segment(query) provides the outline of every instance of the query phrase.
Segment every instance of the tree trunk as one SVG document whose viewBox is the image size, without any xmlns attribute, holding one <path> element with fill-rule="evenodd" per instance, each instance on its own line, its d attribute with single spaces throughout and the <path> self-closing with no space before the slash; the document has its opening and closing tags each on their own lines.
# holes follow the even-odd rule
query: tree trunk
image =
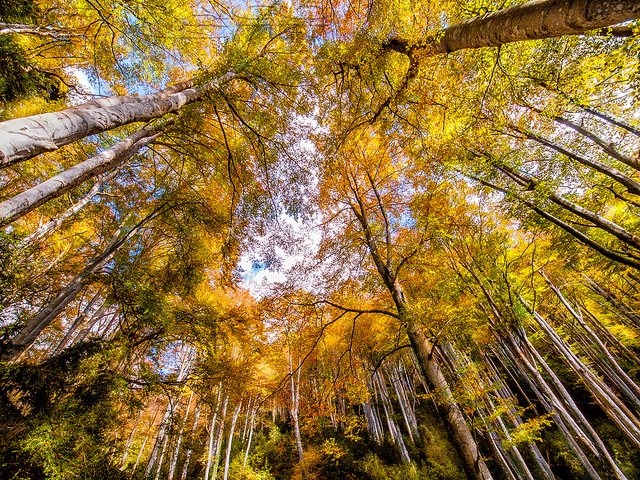
<svg viewBox="0 0 640 480">
<path fill-rule="evenodd" d="M 447 28 L 433 36 L 422 39 L 412 40 L 393 38 L 383 46 L 409 55 L 419 54 L 428 55 L 449 53 L 459 50 L 498 46 L 514 42 L 580 34 L 586 31 L 613 25 L 640 17 L 640 6 L 636 0 L 548 0 L 544 1 L 532 1 L 509 8 L 487 13 L 483 15 L 466 20 Z"/>
<path fill-rule="evenodd" d="M 579 217 L 594 223 L 595 226 L 609 233 L 628 245 L 640 251 L 640 238 L 617 224 L 585 208 L 566 199 L 562 196 L 552 191 L 545 190 L 545 196 L 553 202 Z M 535 178 L 520 172 L 504 164 L 496 163 L 495 167 L 521 180 L 521 184 L 526 184 L 528 189 L 540 186 L 540 181 Z"/>
<path fill-rule="evenodd" d="M 162 117 L 167 114 L 177 112 L 182 106 L 201 99 L 204 93 L 220 87 L 236 77 L 235 71 L 228 72 L 200 87 L 194 87 L 194 80 L 188 80 L 151 95 L 113 97 L 91 101 L 82 105 L 57 112 L 40 114 L 11 120 L 0 123 L 0 168 L 8 166 L 48 151 L 51 151 L 91 135 L 103 132 L 135 122 L 145 122 Z"/>
<path fill-rule="evenodd" d="M 93 297 L 84 310 L 82 314 L 78 315 L 73 324 L 69 328 L 61 341 L 52 354 L 55 355 L 63 350 L 69 343 L 75 334 L 76 330 L 80 326 L 91 310 L 95 304 L 100 298 L 105 288 L 103 285 L 99 290 Z"/>
<path fill-rule="evenodd" d="M 118 173 L 123 164 L 106 175 L 97 180 L 93 186 L 85 196 L 66 210 L 43 225 L 39 227 L 29 235 L 20 241 L 20 243 L 16 246 L 16 250 L 26 250 L 30 248 L 37 242 L 50 235 L 61 226 L 63 222 L 84 208 L 100 191 L 103 185 L 113 179 Z"/>
<path fill-rule="evenodd" d="M 460 409 L 454 400 L 446 380 L 441 371 L 437 361 L 433 354 L 432 347 L 416 318 L 412 315 L 402 287 L 398 277 L 398 271 L 393 269 L 391 238 L 387 229 L 386 242 L 387 259 L 383 260 L 370 227 L 367 216 L 367 210 L 362 197 L 356 189 L 352 190 L 356 204 L 350 203 L 351 209 L 361 226 L 365 241 L 371 257 L 395 304 L 399 319 L 405 326 L 407 334 L 423 373 L 430 387 L 437 390 L 437 396 L 443 400 L 439 403 L 444 409 L 443 419 L 452 436 L 453 442 L 461 458 L 467 477 L 471 480 L 488 480 L 492 478 L 487 466 L 479 452 L 476 442 L 464 418 Z M 370 175 L 369 180 L 376 196 L 377 204 L 386 223 L 388 223 L 382 200 Z"/>
<path fill-rule="evenodd" d="M 134 235 L 149 221 L 154 218 L 165 205 L 163 204 L 137 224 L 125 235 L 119 239 L 122 226 L 115 233 L 112 240 L 102 253 L 96 257 L 51 301 L 38 312 L 28 323 L 11 341 L 14 347 L 12 354 L 9 361 L 13 362 L 19 360 L 23 353 L 27 351 L 40 334 L 57 316 L 67 305 L 73 301 L 92 276 L 100 271 L 103 267 L 126 243 Z"/>
<path fill-rule="evenodd" d="M 387 424 L 391 438 L 398 448 L 401 458 L 404 463 L 412 463 L 402 435 L 394 419 L 393 409 L 386 385 L 384 377 L 378 369 L 373 376 L 378 385 L 378 392 L 380 396 L 387 421 Z"/>
<path fill-rule="evenodd" d="M 248 458 L 252 442 L 254 427 L 255 414 L 256 414 L 255 410 L 251 410 L 251 417 L 249 429 L 249 436 L 247 444 L 246 451 L 243 462 L 243 469 L 244 467 L 245 469 Z"/>
<path fill-rule="evenodd" d="M 516 192 L 499 186 L 482 179 L 466 173 L 460 172 L 467 177 L 477 181 L 486 186 L 512 196 L 522 203 L 530 208 L 538 214 L 574 237 L 578 240 L 609 259 L 640 271 L 640 262 L 617 253 L 605 247 L 582 232 L 560 219 L 551 214 L 534 203 L 521 196 Z"/>
<path fill-rule="evenodd" d="M 192 449 L 191 444 L 187 451 L 183 467 L 181 476 L 181 480 L 186 480 L 189 466 L 192 454 Z M 194 421 L 192 427 L 190 436 L 191 442 L 193 442 L 197 428 L 201 410 L 200 404 L 198 403 L 195 410 L 194 415 Z"/>
<path fill-rule="evenodd" d="M 168 480 L 173 480 L 179 456 L 180 449 L 182 442 L 183 438 L 184 430 L 186 426 L 192 402 L 194 396 L 194 392 L 192 391 L 184 414 L 184 418 L 179 432 L 177 441 L 174 452 L 170 461 L 168 477 Z"/>
<path fill-rule="evenodd" d="M 301 365 L 298 364 L 296 381 L 294 381 L 293 371 L 290 373 L 291 379 L 291 390 L 292 404 L 291 413 L 294 429 L 294 434 L 296 442 L 296 447 L 300 464 L 301 464 L 305 478 L 307 477 L 306 464 L 305 466 L 304 454 L 301 437 L 299 426 L 298 414 L 299 412 L 299 388 Z M 290 370 L 292 370 L 291 357 L 289 355 L 290 365 Z"/>
<path fill-rule="evenodd" d="M 126 465 L 126 461 L 128 457 L 130 447 L 136 432 L 136 429 L 144 413 L 144 409 L 141 409 L 138 415 L 126 442 L 123 455 L 120 466 L 120 471 L 124 470 Z"/>
<path fill-rule="evenodd" d="M 158 412 L 156 411 L 152 419 L 149 424 L 149 426 L 142 444 L 135 461 L 133 468 L 129 477 L 133 478 L 136 470 L 145 448 L 146 444 L 148 440 L 155 421 L 157 417 Z"/>
<path fill-rule="evenodd" d="M 38 207 L 59 196 L 88 180 L 113 169 L 127 161 L 142 148 L 154 142 L 166 126 L 156 128 L 151 126 L 144 127 L 112 147 L 91 158 L 60 173 L 42 183 L 0 203 L 0 227 L 9 224 Z"/>
<path fill-rule="evenodd" d="M 211 480 L 216 480 L 220 457 L 221 447 L 224 430 L 227 409 L 229 396 L 227 395 L 224 400 L 222 413 L 219 424 L 218 432 L 216 436 L 215 445 L 215 451 L 213 463 L 213 470 Z M 205 476 L 205 480 L 209 480 Z"/>
<path fill-rule="evenodd" d="M 552 118 L 559 123 L 569 127 L 586 137 L 596 144 L 609 156 L 627 165 L 636 170 L 640 170 L 640 161 L 629 156 L 617 150 L 615 146 L 614 142 L 608 142 L 598 136 L 594 133 L 568 119 L 561 116 L 553 116 Z"/>
<path fill-rule="evenodd" d="M 612 179 L 625 187 L 632 194 L 640 195 L 640 183 L 622 172 L 616 169 L 596 160 L 592 160 L 567 149 L 553 141 L 516 126 L 511 126 L 512 129 L 524 135 L 528 138 L 535 141 L 540 144 L 548 147 L 576 161 L 581 164 L 602 174 Z"/>
<path fill-rule="evenodd" d="M 223 480 L 227 480 L 228 476 L 233 439 L 234 432 L 237 420 L 242 407 L 242 400 L 234 410 L 231 424 L 226 453 Z"/>
<path fill-rule="evenodd" d="M 208 453 L 206 465 L 205 472 L 204 480 L 208 480 L 208 477 L 214 453 L 214 447 L 215 433 L 216 421 L 219 408 L 222 396 L 222 381 L 218 387 L 218 393 L 216 407 L 212 417 L 212 420 L 210 426 L 209 438 L 208 447 Z M 225 414 L 226 412 L 226 397 L 225 399 Z"/>
</svg>

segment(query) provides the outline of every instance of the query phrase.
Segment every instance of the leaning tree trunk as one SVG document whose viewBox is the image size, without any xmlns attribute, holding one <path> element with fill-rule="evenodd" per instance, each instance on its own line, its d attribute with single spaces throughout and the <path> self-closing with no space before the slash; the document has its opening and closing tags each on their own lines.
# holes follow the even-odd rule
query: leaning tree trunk
<svg viewBox="0 0 640 480">
<path fill-rule="evenodd" d="M 112 240 L 102 253 L 89 262 L 84 268 L 56 297 L 40 310 L 12 340 L 13 350 L 9 358 L 11 362 L 19 360 L 35 341 L 41 332 L 72 302 L 94 274 L 98 273 L 126 243 L 129 239 L 137 233 L 145 224 L 156 216 L 160 210 L 164 208 L 164 203 L 137 224 L 126 234 L 122 238 L 118 238 L 123 227 L 119 228 Z"/>
<path fill-rule="evenodd" d="M 216 406 L 212 418 L 209 435 L 208 444 L 208 452 L 205 470 L 205 474 L 204 479 L 207 480 L 209 475 L 209 472 L 211 467 L 214 448 L 215 435 L 215 431 L 216 421 L 221 400 L 222 396 L 222 382 L 219 383 L 218 389 L 218 393 Z M 226 397 L 225 399 L 225 414 L 226 412 Z"/>
<path fill-rule="evenodd" d="M 98 179 L 89 191 L 79 200 L 66 210 L 38 228 L 26 237 L 21 240 L 16 247 L 16 250 L 28 250 L 35 244 L 41 240 L 49 236 L 59 228 L 63 223 L 66 220 L 84 208 L 95 196 L 99 194 L 103 185 L 113 179 L 119 172 L 123 165 L 122 163 L 120 166 Z"/>
<path fill-rule="evenodd" d="M 105 150 L 99 154 L 56 175 L 40 184 L 35 186 L 0 203 L 0 227 L 9 224 L 43 204 L 60 196 L 86 181 L 115 168 L 127 161 L 142 148 L 151 144 L 171 122 L 167 122 L 164 126 L 160 127 L 147 126 L 139 130 L 110 148 Z"/>
<path fill-rule="evenodd" d="M 597 1 L 581 0 L 536 0 L 509 8 L 495 11 L 463 21 L 441 31 L 430 37 L 414 40 L 393 38 L 383 46 L 387 49 L 410 55 L 429 55 L 450 53 L 459 50 L 498 46 L 514 42 L 570 35 L 582 34 L 586 31 L 613 25 L 640 17 L 640 4 L 634 0 L 601 0 Z"/>
<path fill-rule="evenodd" d="M 236 75 L 234 71 L 229 71 L 200 87 L 194 87 L 194 80 L 188 80 L 151 95 L 113 97 L 91 101 L 82 105 L 57 112 L 40 114 L 22 118 L 13 119 L 0 123 L 0 168 L 12 165 L 45 152 L 54 150 L 88 136 L 136 122 L 146 122 L 176 112 L 185 105 L 201 99 L 206 92 L 213 90 L 232 80 Z"/>
<path fill-rule="evenodd" d="M 351 190 L 356 203 L 350 203 L 351 209 L 361 226 L 365 241 L 372 259 L 394 302 L 397 312 L 397 317 L 404 326 L 423 373 L 432 389 L 436 390 L 444 410 L 443 419 L 452 436 L 453 442 L 460 456 L 467 477 L 471 480 L 488 480 L 492 477 L 468 425 L 459 407 L 456 403 L 446 380 L 435 357 L 432 345 L 424 333 L 418 319 L 413 315 L 398 276 L 400 266 L 394 269 L 392 254 L 393 250 L 388 218 L 379 192 L 372 177 L 368 175 L 368 179 L 375 194 L 375 200 L 386 225 L 386 260 L 381 254 L 368 220 L 368 209 L 365 205 L 365 198 L 356 189 Z"/>
<path fill-rule="evenodd" d="M 211 480 L 216 480 L 218 467 L 219 466 L 221 447 L 226 417 L 226 413 L 228 404 L 229 397 L 230 396 L 226 395 L 223 406 L 222 414 L 220 418 L 219 426 L 215 441 L 215 447 L 213 465 L 213 471 L 211 476 Z M 209 480 L 205 475 L 205 480 Z"/>
<path fill-rule="evenodd" d="M 83 314 L 78 315 L 73 324 L 69 328 L 65 334 L 65 335 L 52 354 L 55 355 L 65 349 L 72 339 L 75 334 L 77 330 L 88 315 L 90 311 L 101 297 L 103 290 L 104 292 L 105 287 L 103 285 L 96 294 L 95 294 L 82 313 Z"/>
</svg>

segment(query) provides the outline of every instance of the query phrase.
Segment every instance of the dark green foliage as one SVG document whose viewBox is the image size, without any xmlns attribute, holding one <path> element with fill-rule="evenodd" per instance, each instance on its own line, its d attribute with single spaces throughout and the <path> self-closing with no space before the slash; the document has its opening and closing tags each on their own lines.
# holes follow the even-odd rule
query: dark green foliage
<svg viewBox="0 0 640 480">
<path fill-rule="evenodd" d="M 29 60 L 24 50 L 12 35 L 0 35 L 0 102 L 5 103 L 11 102 L 30 95 L 39 95 L 54 101 L 62 98 L 60 83 L 57 78 L 37 69 L 34 63 Z M 38 6 L 30 0 L 11 0 L 0 2 L 0 21 L 7 23 L 30 24 L 37 24 L 37 20 L 40 15 Z"/>
<path fill-rule="evenodd" d="M 110 434 L 117 423 L 118 405 L 116 394 L 123 383 L 107 365 L 104 346 L 97 342 L 87 342 L 66 350 L 63 354 L 49 358 L 41 364 L 35 365 L 24 362 L 13 364 L 0 364 L 0 430 L 4 433 L 0 439 L 0 479 L 122 479 L 122 473 L 111 464 L 104 452 L 109 450 Z"/>
</svg>

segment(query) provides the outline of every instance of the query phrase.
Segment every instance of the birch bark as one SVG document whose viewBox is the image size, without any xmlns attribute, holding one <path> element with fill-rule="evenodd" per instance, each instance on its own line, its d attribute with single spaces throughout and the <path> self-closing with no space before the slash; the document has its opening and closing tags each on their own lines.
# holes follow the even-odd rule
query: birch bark
<svg viewBox="0 0 640 480">
<path fill-rule="evenodd" d="M 135 122 L 145 122 L 162 117 L 167 114 L 176 112 L 185 105 L 201 99 L 204 93 L 218 88 L 234 79 L 236 75 L 234 71 L 229 71 L 200 87 L 194 87 L 194 80 L 187 80 L 151 95 L 114 97 L 96 100 L 58 112 L 48 113 L 10 120 L 0 123 L 0 168 L 9 166 L 48 151 L 54 150 L 88 136 L 106 131 Z"/>
</svg>

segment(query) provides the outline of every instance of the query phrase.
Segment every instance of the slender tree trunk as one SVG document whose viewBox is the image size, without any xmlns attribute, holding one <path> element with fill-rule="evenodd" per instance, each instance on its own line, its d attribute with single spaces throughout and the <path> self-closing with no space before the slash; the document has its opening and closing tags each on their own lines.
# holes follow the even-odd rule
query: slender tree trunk
<svg viewBox="0 0 640 480">
<path fill-rule="evenodd" d="M 256 412 L 254 408 L 251 412 L 251 415 L 249 431 L 249 436 L 247 444 L 246 451 L 243 462 L 243 470 L 246 466 L 252 442 L 253 435 L 254 429 L 254 421 Z"/>
<path fill-rule="evenodd" d="M 213 464 L 213 470 L 211 480 L 216 480 L 220 457 L 223 436 L 226 417 L 226 413 L 228 404 L 229 396 L 227 395 L 224 400 L 222 412 L 220 419 L 218 431 L 215 442 L 215 450 Z M 205 476 L 204 480 L 208 480 Z"/>
<path fill-rule="evenodd" d="M 169 397 L 163 420 L 158 429 L 155 442 L 145 472 L 145 477 L 148 478 L 151 474 L 155 465 L 160 446 L 162 443 L 162 451 L 159 462 L 158 468 L 158 472 L 160 472 L 168 438 L 167 432 L 173 417 L 172 399 L 170 395 Z M 179 383 L 185 380 L 189 373 L 194 357 L 194 352 L 192 348 L 183 348 L 181 355 L 181 366 L 176 381 Z M 157 480 L 159 473 L 156 473 Z"/>
<path fill-rule="evenodd" d="M 90 319 L 85 326 L 72 341 L 72 346 L 83 342 L 91 332 L 96 324 L 101 320 L 109 314 L 104 314 L 111 305 L 112 298 L 107 298 L 103 304 L 98 310 Z"/>
<path fill-rule="evenodd" d="M 208 480 L 209 473 L 212 461 L 212 457 L 214 454 L 214 449 L 215 429 L 217 416 L 222 396 L 222 382 L 219 383 L 218 390 L 218 394 L 216 406 L 215 410 L 213 414 L 212 419 L 210 426 L 210 430 L 208 446 L 208 453 L 205 472 L 204 480 Z M 225 399 L 225 410 L 226 408 L 226 397 Z"/>
<path fill-rule="evenodd" d="M 84 310 L 82 314 L 78 315 L 75 321 L 67 331 L 64 337 L 54 351 L 52 355 L 55 355 L 63 350 L 69 343 L 75 334 L 76 330 L 82 323 L 96 303 L 100 298 L 105 288 L 103 285 L 99 290 L 93 297 Z"/>
<path fill-rule="evenodd" d="M 292 403 L 291 414 L 294 428 L 294 432 L 298 457 L 304 473 L 305 478 L 307 477 L 306 464 L 305 466 L 304 454 L 300 432 L 298 416 L 299 410 L 299 386 L 301 368 L 299 363 L 297 370 L 297 377 L 295 381 L 292 369 L 291 356 L 289 356 L 291 374 L 290 372 L 291 394 Z"/>
<path fill-rule="evenodd" d="M 637 160 L 628 155 L 616 150 L 614 142 L 608 142 L 592 132 L 570 120 L 561 116 L 553 116 L 552 118 L 557 122 L 570 128 L 581 134 L 589 139 L 601 148 L 609 156 L 627 165 L 636 170 L 640 170 L 640 161 Z"/>
<path fill-rule="evenodd" d="M 237 420 L 241 410 L 242 406 L 242 402 L 241 400 L 234 410 L 232 417 L 226 453 L 223 480 L 227 480 L 228 476 L 231 454 L 233 443 L 233 437 Z"/>
<path fill-rule="evenodd" d="M 392 403 L 389 396 L 384 377 L 379 370 L 374 374 L 374 378 L 378 385 L 378 392 L 380 396 L 387 421 L 387 424 L 391 438 L 398 448 L 403 463 L 412 463 L 402 435 L 394 419 Z"/>
<path fill-rule="evenodd" d="M 28 250 L 35 244 L 41 240 L 49 236 L 61 226 L 63 222 L 81 210 L 99 193 L 102 186 L 114 178 L 119 173 L 120 169 L 124 164 L 121 165 L 106 175 L 97 180 L 93 186 L 85 196 L 66 210 L 46 223 L 42 225 L 29 235 L 20 241 L 15 250 Z"/>
<path fill-rule="evenodd" d="M 184 414 L 184 418 L 179 432 L 177 441 L 173 455 L 170 461 L 168 477 L 168 480 L 173 480 L 175 473 L 178 460 L 184 432 L 187 422 L 192 402 L 194 396 L 194 392 L 192 391 Z"/>
<path fill-rule="evenodd" d="M 66 110 L 10 120 L 0 123 L 0 168 L 5 167 L 92 135 L 132 123 L 149 121 L 176 112 L 185 105 L 201 99 L 204 93 L 220 87 L 236 77 L 235 72 L 229 71 L 216 79 L 200 87 L 194 87 L 194 80 L 185 81 L 151 95 L 114 97 L 96 100 Z"/>
<path fill-rule="evenodd" d="M 165 437 L 165 433 L 170 421 L 170 418 L 172 414 L 172 408 L 171 401 L 169 401 L 166 407 L 164 415 L 162 421 L 159 426 L 157 432 L 155 441 L 145 471 L 145 478 L 149 478 L 156 464 L 157 459 L 161 444 L 163 443 Z"/>
<path fill-rule="evenodd" d="M 133 236 L 149 221 L 155 217 L 164 206 L 163 204 L 142 220 L 120 239 L 122 225 L 118 230 L 109 244 L 102 253 L 89 262 L 85 267 L 56 297 L 40 310 L 16 336 L 11 341 L 14 346 L 14 351 L 9 361 L 16 361 L 20 359 L 23 353 L 27 351 L 40 334 L 57 316 L 68 304 L 72 302 L 94 274 L 98 273 L 102 268 L 125 244 Z"/>
<path fill-rule="evenodd" d="M 156 418 L 157 418 L 158 412 L 157 410 L 149 424 L 146 434 L 140 449 L 136 458 L 136 460 L 130 475 L 129 478 L 133 478 L 136 470 L 145 448 L 146 444 L 148 440 Z"/>
<path fill-rule="evenodd" d="M 60 173 L 42 183 L 0 203 L 0 227 L 9 224 L 38 207 L 59 196 L 88 180 L 113 169 L 127 161 L 141 149 L 154 142 L 167 125 L 163 127 L 144 127 L 112 147 L 91 158 Z"/>
<path fill-rule="evenodd" d="M 614 307 L 633 323 L 636 327 L 640 328 L 640 318 L 626 305 L 621 301 L 616 298 L 612 293 L 607 291 L 595 282 L 588 277 L 584 276 L 592 290 L 604 298 Z"/>
<path fill-rule="evenodd" d="M 496 190 L 512 196 L 542 217 L 548 220 L 577 239 L 578 240 L 609 259 L 640 271 L 640 262 L 617 253 L 605 247 L 582 232 L 560 219 L 551 214 L 534 203 L 528 200 L 512 190 L 507 189 L 467 173 L 459 172 L 467 177 L 477 181 L 484 185 Z"/>
<path fill-rule="evenodd" d="M 563 208 L 579 217 L 589 221 L 595 224 L 595 226 L 609 233 L 628 245 L 640 251 L 640 238 L 617 224 L 581 206 L 566 199 L 562 196 L 552 191 L 544 191 L 547 198 Z M 535 178 L 517 171 L 509 166 L 500 163 L 496 165 L 497 168 L 514 176 L 521 180 L 522 184 L 526 184 L 528 189 L 540 186 L 540 181 Z"/>
<path fill-rule="evenodd" d="M 625 187 L 632 194 L 640 195 L 640 183 L 622 172 L 616 169 L 596 160 L 589 159 L 562 146 L 548 139 L 516 126 L 511 126 L 512 129 L 524 135 L 528 138 L 535 141 L 540 144 L 548 147 L 570 158 L 587 167 L 607 176 Z"/>
<path fill-rule="evenodd" d="M 192 443 L 194 440 L 197 429 L 199 419 L 201 410 L 200 404 L 198 403 L 195 410 L 194 415 L 194 419 L 191 431 L 190 437 Z M 181 476 L 181 480 L 186 480 L 189 466 L 192 454 L 192 446 L 190 445 L 187 451 L 183 467 Z"/>
<path fill-rule="evenodd" d="M 156 473 L 154 480 L 159 480 L 161 474 L 165 455 L 168 447 L 169 440 L 172 435 L 165 433 L 163 440 L 160 455 L 158 461 Z"/>
<path fill-rule="evenodd" d="M 138 415 L 126 442 L 122 459 L 120 465 L 120 471 L 124 470 L 126 465 L 126 461 L 128 457 L 130 447 L 136 432 L 136 429 L 144 413 L 144 409 L 141 409 Z"/>
</svg>

